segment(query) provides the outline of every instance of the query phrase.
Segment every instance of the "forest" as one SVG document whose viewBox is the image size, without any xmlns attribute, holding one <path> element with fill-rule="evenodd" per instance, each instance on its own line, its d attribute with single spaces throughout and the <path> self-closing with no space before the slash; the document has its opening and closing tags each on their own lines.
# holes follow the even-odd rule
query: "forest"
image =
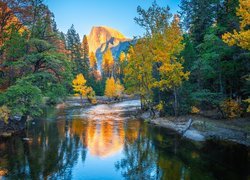
<svg viewBox="0 0 250 180">
<path fill-rule="evenodd" d="M 154 1 L 148 9 L 137 6 L 137 16 L 133 19 L 145 32 L 143 36 L 135 37 L 136 43 L 131 45 L 128 51 L 121 53 L 119 58 L 114 58 L 109 48 L 103 55 L 101 71 L 97 67 L 97 60 L 94 52 L 89 52 L 88 39 L 85 34 L 82 40 L 72 24 L 65 35 L 58 28 L 53 14 L 42 0 L 0 0 L 0 119 L 6 122 L 13 117 L 20 117 L 25 120 L 29 117 L 36 117 L 42 114 L 42 108 L 46 105 L 51 105 L 63 102 L 66 97 L 75 96 L 86 98 L 93 104 L 97 103 L 96 96 L 106 96 L 110 99 L 118 100 L 125 95 L 135 95 L 140 97 L 142 109 L 150 112 L 153 117 L 158 111 L 161 116 L 177 116 L 191 113 L 195 114 L 211 110 L 215 116 L 221 118 L 230 118 L 245 117 L 249 115 L 250 91 L 250 28 L 250 4 L 248 0 L 182 0 L 178 14 L 171 14 L 169 6 L 161 7 Z"/>
<path fill-rule="evenodd" d="M 0 0 L 0 179 L 99 179 L 103 180 L 132 179 L 147 179 L 151 180 L 168 179 L 202 180 L 225 179 L 250 179 L 249 169 L 250 155 L 250 29 L 250 0 L 149 0 L 145 1 L 137 0 L 118 1 L 114 0 L 59 0 Z M 126 36 L 109 26 L 129 31 L 131 23 L 133 31 Z M 92 27 L 89 35 L 78 27 L 88 27 L 84 22 Z M 96 23 L 100 21 L 111 23 L 101 26 Z M 140 29 L 139 34 L 131 38 L 137 32 L 135 27 Z M 69 27 L 59 20 L 63 18 Z"/>
</svg>

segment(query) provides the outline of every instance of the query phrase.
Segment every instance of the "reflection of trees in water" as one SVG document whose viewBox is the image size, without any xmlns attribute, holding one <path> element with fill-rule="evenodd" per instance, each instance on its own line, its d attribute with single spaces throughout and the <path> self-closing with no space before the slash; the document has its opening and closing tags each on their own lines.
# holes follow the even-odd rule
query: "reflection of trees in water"
<svg viewBox="0 0 250 180">
<path fill-rule="evenodd" d="M 199 149 L 193 144 L 180 138 L 178 135 L 164 132 L 158 128 L 153 128 L 143 123 L 135 125 L 140 121 L 132 121 L 126 124 L 125 131 L 124 158 L 123 158 L 115 164 L 116 169 L 121 172 L 121 173 L 125 179 L 190 179 L 194 178 L 201 179 L 210 179 L 209 173 L 201 167 L 207 167 L 206 163 L 200 158 Z M 137 129 L 137 131 L 132 130 Z M 137 133 L 137 135 L 133 134 Z"/>
<path fill-rule="evenodd" d="M 117 170 L 120 170 L 124 178 L 129 179 L 157 179 L 158 171 L 156 161 L 157 163 L 157 157 L 154 146 L 152 144 L 149 135 L 151 135 L 147 133 L 147 128 L 143 124 L 138 126 L 137 133 L 138 133 L 137 137 L 134 141 L 134 142 L 131 141 L 135 136 L 130 132 L 132 127 L 127 124 L 128 126 L 125 132 L 126 136 L 125 135 L 124 154 L 125 157 L 119 161 L 115 164 Z"/>
<path fill-rule="evenodd" d="M 27 133 L 27 137 L 32 137 L 31 141 L 23 141 L 19 138 L 12 138 L 12 140 L 7 142 L 4 154 L 7 154 L 8 164 L 6 168 L 10 171 L 11 175 L 9 177 L 12 179 L 40 179 L 49 177 L 53 179 L 71 179 L 72 175 L 72 168 L 77 161 L 80 154 L 82 156 L 82 160 L 85 161 L 86 153 L 86 149 L 82 146 L 81 146 L 79 137 L 76 136 L 72 138 L 68 134 L 68 120 L 61 120 L 56 122 L 37 121 L 37 124 L 31 125 Z"/>
</svg>

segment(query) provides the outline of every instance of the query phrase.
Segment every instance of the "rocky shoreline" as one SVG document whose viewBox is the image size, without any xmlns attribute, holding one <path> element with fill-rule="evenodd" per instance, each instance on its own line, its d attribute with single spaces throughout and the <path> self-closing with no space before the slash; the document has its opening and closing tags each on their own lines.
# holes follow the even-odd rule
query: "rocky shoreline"
<svg viewBox="0 0 250 180">
<path fill-rule="evenodd" d="M 176 131 L 184 137 L 196 141 L 204 141 L 210 139 L 215 139 L 229 141 L 245 145 L 250 147 L 250 120 L 246 118 L 237 119 L 231 120 L 221 120 L 211 119 L 196 115 L 181 116 L 176 118 L 174 117 L 163 117 L 151 118 L 149 112 L 144 112 L 139 115 L 140 118 L 151 124 L 169 129 Z"/>
</svg>

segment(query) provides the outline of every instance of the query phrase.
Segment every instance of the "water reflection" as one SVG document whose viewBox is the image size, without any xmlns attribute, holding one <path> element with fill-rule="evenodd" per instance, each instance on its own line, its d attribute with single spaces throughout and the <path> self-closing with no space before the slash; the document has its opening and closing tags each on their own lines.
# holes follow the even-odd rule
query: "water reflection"
<svg viewBox="0 0 250 180">
<path fill-rule="evenodd" d="M 83 120 L 74 118 L 72 122 L 70 129 L 70 135 L 73 136 L 78 136 L 85 147 L 87 147 L 90 153 L 95 156 L 102 157 L 102 158 L 110 156 L 118 152 L 123 148 L 125 135 L 123 122 L 119 121 L 106 120 L 98 121 L 93 120 L 91 121 Z"/>
<path fill-rule="evenodd" d="M 249 149 L 244 146 L 237 145 L 220 142 L 208 141 L 204 143 L 194 143 L 181 138 L 173 132 L 146 124 L 139 120 L 132 120 L 124 117 L 121 112 L 123 105 L 119 105 L 116 110 L 114 106 L 105 106 L 105 111 L 97 111 L 100 107 L 88 111 L 79 109 L 59 111 L 53 117 L 50 112 L 45 119 L 37 120 L 34 124 L 30 123 L 27 130 L 22 136 L 31 138 L 25 141 L 18 137 L 14 137 L 0 140 L 0 177 L 3 176 L 8 179 L 90 179 L 94 177 L 97 179 L 245 179 L 249 178 L 248 170 L 249 160 Z M 112 111 L 112 115 L 106 116 L 106 115 Z M 90 111 L 91 116 L 87 116 Z M 96 118 L 91 118 L 94 114 Z M 114 118 L 105 118 L 110 116 Z"/>
</svg>

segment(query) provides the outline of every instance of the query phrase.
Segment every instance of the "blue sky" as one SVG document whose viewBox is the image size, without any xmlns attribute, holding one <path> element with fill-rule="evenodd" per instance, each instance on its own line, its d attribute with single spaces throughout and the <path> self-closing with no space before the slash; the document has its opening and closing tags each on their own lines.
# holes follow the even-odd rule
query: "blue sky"
<svg viewBox="0 0 250 180">
<path fill-rule="evenodd" d="M 152 4 L 153 0 L 45 0 L 45 2 L 49 7 L 51 11 L 55 14 L 57 25 L 60 31 L 66 32 L 70 28 L 71 24 L 74 24 L 75 28 L 81 37 L 85 34 L 88 35 L 92 27 L 95 26 L 105 25 L 118 30 L 126 36 L 131 38 L 134 36 L 143 35 L 144 31 L 134 22 L 134 17 L 138 16 L 136 11 L 138 4 L 144 8 L 148 8 Z M 178 5 L 180 2 L 180 0 L 157 0 L 157 3 L 162 6 L 169 5 L 172 13 L 176 13 L 178 9 Z"/>
</svg>

